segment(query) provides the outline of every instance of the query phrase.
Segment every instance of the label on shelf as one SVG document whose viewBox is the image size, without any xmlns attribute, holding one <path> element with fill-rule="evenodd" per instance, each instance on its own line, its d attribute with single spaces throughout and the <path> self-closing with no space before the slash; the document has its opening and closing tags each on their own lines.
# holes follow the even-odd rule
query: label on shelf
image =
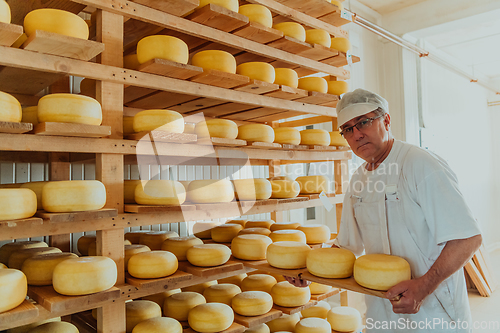
<svg viewBox="0 0 500 333">
<path fill-rule="evenodd" d="M 352 65 L 353 64 L 352 59 L 352 55 L 349 49 L 346 53 L 346 59 L 348 63 L 348 65 Z"/>
<path fill-rule="evenodd" d="M 319 196 L 320 199 L 323 204 L 323 205 L 328 212 L 330 212 L 333 208 L 334 207 L 332 203 L 329 200 L 329 199 L 324 192 L 325 191 L 322 191 Z"/>
<path fill-rule="evenodd" d="M 352 22 L 352 13 L 349 12 L 345 10 L 342 10 L 340 14 L 340 17 L 347 20 Z"/>
</svg>

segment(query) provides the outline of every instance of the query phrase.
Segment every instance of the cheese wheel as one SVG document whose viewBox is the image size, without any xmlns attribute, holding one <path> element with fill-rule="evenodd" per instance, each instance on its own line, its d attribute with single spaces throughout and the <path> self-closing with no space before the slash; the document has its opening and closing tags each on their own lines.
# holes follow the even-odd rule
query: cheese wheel
<svg viewBox="0 0 500 333">
<path fill-rule="evenodd" d="M 72 258 L 63 261 L 55 267 L 53 275 L 53 286 L 56 292 L 61 294 L 70 296 L 85 295 L 95 293 L 109 289 L 116 283 L 117 277 L 117 267 L 114 261 L 107 257 L 97 256 L 95 257 Z"/>
<path fill-rule="evenodd" d="M 0 3 L 0 22 L 6 23 L 9 24 L 11 23 L 11 13 L 10 8 L 7 2 L 3 0 L 1 0 Z"/>
<path fill-rule="evenodd" d="M 9 268 L 7 266 L 2 263 L 0 263 L 0 269 L 4 269 Z"/>
<path fill-rule="evenodd" d="M 305 318 L 301 320 L 297 324 L 295 328 L 295 333 L 331 333 L 332 329 L 328 321 L 324 319 L 320 318 Z"/>
<path fill-rule="evenodd" d="M 29 324 L 20 326 L 15 328 L 12 328 L 6 331 L 8 333 L 29 333 L 32 329 L 37 327 L 45 323 L 50 322 L 59 322 L 61 321 L 61 317 L 54 317 L 56 318 L 46 319 L 48 320 L 39 321 Z"/>
<path fill-rule="evenodd" d="M 162 278 L 171 275 L 177 271 L 178 265 L 177 258 L 171 252 L 165 251 L 148 251 L 133 255 L 128 262 L 127 268 L 130 275 L 137 278 L 145 279 Z"/>
<path fill-rule="evenodd" d="M 273 305 L 273 299 L 269 293 L 261 291 L 246 291 L 240 293 L 233 297 L 231 305 L 235 313 L 245 316 L 257 316 L 262 315 L 270 311 Z"/>
<path fill-rule="evenodd" d="M 219 225 L 219 223 L 213 222 L 196 222 L 193 227 L 193 235 L 201 239 L 211 239 L 211 231 L 215 226 Z"/>
<path fill-rule="evenodd" d="M 340 37 L 335 37 L 331 39 L 331 48 L 342 52 L 346 52 L 350 50 L 351 49 L 351 45 L 350 41 L 346 38 Z"/>
<path fill-rule="evenodd" d="M 24 262 L 29 258 L 33 257 L 40 254 L 58 253 L 62 253 L 62 251 L 55 247 L 41 247 L 37 248 L 32 248 L 20 250 L 12 253 L 9 258 L 8 266 L 9 268 L 21 270 Z"/>
<path fill-rule="evenodd" d="M 3 295 L 0 298 L 0 313 L 8 311 L 16 307 L 22 303 L 25 299 L 27 295 L 27 280 L 25 275 L 20 270 L 12 269 L 0 269 L 0 295 Z"/>
<path fill-rule="evenodd" d="M 264 62 L 246 62 L 238 65 L 236 69 L 236 73 L 242 75 L 247 76 L 251 79 L 258 80 L 270 83 L 274 83 L 275 79 L 275 72 L 274 68 L 271 64 Z"/>
<path fill-rule="evenodd" d="M 127 270 L 128 264 L 128 262 L 133 255 L 140 253 L 147 252 L 151 251 L 151 250 L 148 246 L 139 244 L 134 244 L 132 245 L 125 245 L 124 254 L 124 262 L 125 270 Z"/>
<path fill-rule="evenodd" d="M 308 245 L 300 242 L 276 242 L 268 246 L 267 253 L 267 257 L 268 263 L 272 266 L 277 268 L 290 269 L 295 269 L 302 268 L 306 267 L 306 260 L 307 256 L 311 249 Z"/>
<path fill-rule="evenodd" d="M 327 93 L 328 91 L 328 86 L 327 82 L 324 78 L 320 77 L 303 77 L 305 78 L 300 78 L 298 81 L 298 87 L 299 89 L 303 89 L 309 91 L 314 91 L 322 93 Z"/>
<path fill-rule="evenodd" d="M 270 293 L 272 288 L 277 282 L 276 278 L 271 275 L 267 274 L 254 274 L 244 278 L 241 284 L 242 291 L 261 291 L 265 292 Z"/>
<path fill-rule="evenodd" d="M 347 147 L 349 146 L 347 142 L 342 136 L 339 131 L 334 131 L 330 132 L 330 140 L 331 138 L 330 145 L 333 146 L 340 146 Z"/>
<path fill-rule="evenodd" d="M 19 242 L 13 242 L 4 244 L 0 249 L 0 263 L 7 264 L 8 264 L 9 259 L 11 254 L 20 250 L 31 248 L 48 247 L 48 246 L 45 242 L 39 241 L 21 241 Z"/>
<path fill-rule="evenodd" d="M 62 322 L 51 322 L 40 325 L 30 331 L 30 333 L 79 333 L 79 331 L 76 326 L 70 323 L 60 321 Z"/>
<path fill-rule="evenodd" d="M 133 329 L 132 333 L 182 333 L 183 329 L 181 323 L 173 318 L 161 317 L 157 317 L 142 321 L 136 325 Z"/>
<path fill-rule="evenodd" d="M 227 52 L 219 50 L 207 50 L 201 51 L 193 55 L 191 61 L 192 65 L 200 67 L 207 70 L 211 69 L 234 74 L 236 73 L 236 61 L 233 55 Z"/>
<path fill-rule="evenodd" d="M 137 231 L 132 231 L 125 233 L 124 237 L 125 239 L 130 241 L 133 244 L 139 244 L 140 242 L 140 238 L 143 234 L 151 232 L 151 230 L 135 230 Z"/>
<path fill-rule="evenodd" d="M 395 285 L 403 281 L 411 279 L 411 271 L 409 263 L 401 257 L 383 254 L 367 254 L 356 259 L 353 272 L 354 278 L 357 283 L 367 288 L 386 291 Z"/>
<path fill-rule="evenodd" d="M 35 194 L 37 198 L 37 209 L 39 210 L 43 209 L 42 204 L 42 193 L 43 187 L 49 182 L 43 181 L 39 181 L 37 182 L 30 182 L 22 184 L 21 184 L 20 188 L 27 188 L 35 192 Z"/>
<path fill-rule="evenodd" d="M 348 92 L 349 88 L 348 83 L 344 81 L 327 81 L 328 87 L 328 94 L 337 95 L 341 95 L 347 92 Z"/>
<path fill-rule="evenodd" d="M 182 40 L 173 36 L 159 35 L 152 35 L 142 38 L 137 44 L 137 59 L 140 64 L 143 64 L 156 58 L 162 59 L 184 64 L 187 64 L 189 59 L 189 52 L 187 44 Z"/>
<path fill-rule="evenodd" d="M 79 238 L 77 242 L 77 248 L 79 253 L 83 256 L 87 256 L 88 254 L 90 244 L 91 244 L 97 240 L 96 235 L 84 235 Z"/>
<path fill-rule="evenodd" d="M 147 181 L 142 181 L 141 184 L 135 187 L 135 200 L 138 204 L 149 205 L 180 206 L 186 199 L 186 194 L 184 186 L 180 182 L 171 180 L 149 180 Z"/>
<path fill-rule="evenodd" d="M 125 303 L 126 309 L 126 332 L 132 332 L 135 326 L 144 321 L 153 318 L 158 318 L 162 316 L 162 312 L 160 306 L 154 302 L 145 300 L 136 300 Z"/>
<path fill-rule="evenodd" d="M 216 137 L 221 138 L 232 139 L 236 139 L 238 132 L 238 126 L 234 121 L 226 119 L 211 119 L 206 121 L 198 122 L 195 126 L 195 134 L 200 138 Z"/>
<path fill-rule="evenodd" d="M 136 188 L 139 184 L 143 184 L 141 180 L 124 180 L 124 203 L 129 203 L 134 204 L 136 203 L 135 198 L 135 192 Z"/>
<path fill-rule="evenodd" d="M 162 244 L 162 250 L 171 252 L 176 256 L 178 261 L 186 261 L 187 259 L 186 253 L 188 249 L 195 245 L 199 245 L 204 244 L 202 240 L 194 236 L 189 236 L 187 237 L 173 237 L 166 240 Z"/>
<path fill-rule="evenodd" d="M 297 230 L 283 229 L 285 230 L 277 230 L 271 233 L 270 237 L 273 242 L 289 241 L 296 242 L 300 242 L 306 244 L 306 236 L 303 231 Z"/>
<path fill-rule="evenodd" d="M 35 214 L 37 209 L 37 199 L 36 195 L 32 190 L 25 188 L 21 189 L 11 188 L 7 188 L 3 189 L 0 189 L 0 221 L 30 218 Z"/>
<path fill-rule="evenodd" d="M 315 317 L 318 318 L 326 319 L 327 317 L 328 312 L 331 308 L 330 304 L 327 302 L 322 300 L 310 307 L 301 311 L 301 314 L 303 318 Z"/>
<path fill-rule="evenodd" d="M 211 286 L 205 289 L 203 293 L 207 303 L 222 303 L 231 306 L 231 302 L 234 296 L 241 293 L 241 289 L 237 285 L 225 283 L 220 283 Z"/>
<path fill-rule="evenodd" d="M 301 136 L 301 144 L 306 145 L 310 145 L 329 146 L 330 144 L 330 137 L 329 133 L 325 130 L 321 129 L 306 129 L 308 130 L 303 130 L 300 132 Z"/>
<path fill-rule="evenodd" d="M 335 248 L 319 248 L 313 250 L 308 254 L 307 261 L 307 268 L 310 273 L 316 276 L 327 278 L 346 278 L 351 276 L 353 272 L 353 267 L 356 259 L 353 253 L 347 249 Z"/>
<path fill-rule="evenodd" d="M 269 327 L 270 331 L 274 333 L 282 331 L 293 332 L 296 325 L 300 320 L 300 315 L 299 313 L 295 313 L 291 315 L 289 315 L 283 314 L 282 316 L 276 319 L 270 321 L 265 324 Z"/>
<path fill-rule="evenodd" d="M 141 299 L 144 300 L 152 301 L 156 303 L 163 309 L 165 301 L 168 297 L 174 294 L 182 292 L 180 291 L 182 290 L 178 288 L 178 289 L 169 290 L 159 293 L 142 297 Z"/>
<path fill-rule="evenodd" d="M 133 127 L 135 132 L 152 131 L 156 130 L 168 132 L 173 133 L 184 133 L 184 121 L 183 116 L 179 113 L 175 111 L 165 110 L 160 110 L 154 109 L 152 110 L 146 110 L 138 112 L 134 117 L 133 122 Z"/>
<path fill-rule="evenodd" d="M 233 256 L 239 259 L 246 260 L 261 260 L 266 259 L 266 254 L 267 248 L 273 241 L 268 237 L 263 235 L 251 234 L 246 235 L 239 235 L 233 239 L 231 245 L 231 249 Z"/>
<path fill-rule="evenodd" d="M 268 236 L 272 233 L 271 232 L 269 229 L 265 228 L 245 228 L 239 232 L 238 235 L 254 234 Z"/>
<path fill-rule="evenodd" d="M 141 235 L 139 243 L 143 245 L 147 245 L 151 250 L 161 250 L 163 242 L 167 239 L 170 238 L 174 237 L 178 237 L 180 236 L 176 233 L 178 232 L 170 231 L 151 231 Z"/>
<path fill-rule="evenodd" d="M 273 23 L 272 13 L 268 8 L 262 5 L 254 4 L 248 4 L 240 6 L 238 12 L 243 15 L 249 18 L 249 22 L 256 22 L 266 27 L 271 28 Z"/>
<path fill-rule="evenodd" d="M 306 225 L 302 225 L 296 229 L 304 232 L 306 236 L 306 240 L 307 244 L 318 244 L 323 243 L 330 240 L 331 232 L 329 227 L 325 225 L 317 224 L 310 224 Z"/>
<path fill-rule="evenodd" d="M 296 71 L 292 69 L 288 68 L 275 68 L 275 79 L 274 84 L 282 85 L 287 86 L 294 88 L 298 88 L 298 75 Z"/>
<path fill-rule="evenodd" d="M 55 181 L 49 182 L 43 187 L 42 196 L 42 205 L 45 211 L 54 213 L 63 212 L 85 211 L 101 209 L 106 203 L 106 188 L 100 181 L 94 180 L 73 180 L 71 181 Z"/>
<path fill-rule="evenodd" d="M 300 135 L 300 131 L 295 128 L 291 127 L 278 127 L 274 129 L 275 138 L 274 143 L 286 144 L 299 145 L 301 139 Z"/>
<path fill-rule="evenodd" d="M 239 6 L 238 0 L 200 0 L 198 9 L 199 8 L 203 7 L 206 5 L 211 3 L 214 4 L 221 6 L 235 12 L 238 12 Z"/>
<path fill-rule="evenodd" d="M 129 54 L 131 55 L 124 56 L 123 59 L 123 67 L 129 69 L 136 70 L 141 64 L 138 59 L 138 55 L 136 54 Z"/>
<path fill-rule="evenodd" d="M 213 285 L 217 284 L 217 280 L 211 280 L 213 281 L 208 281 L 203 283 L 181 288 L 182 292 L 195 292 L 201 294 L 203 294 L 206 289 L 207 288 Z"/>
<path fill-rule="evenodd" d="M 273 232 L 279 230 L 294 230 L 298 228 L 301 224 L 297 222 L 277 222 L 273 224 L 272 224 L 270 228 L 271 231 Z"/>
<path fill-rule="evenodd" d="M 230 306 L 220 303 L 208 303 L 206 304 L 201 304 L 193 308 L 188 315 L 188 322 L 190 327 L 197 332 L 206 333 L 213 333 L 225 330 L 231 326 L 234 320 L 234 313 Z"/>
<path fill-rule="evenodd" d="M 22 117 L 21 122 L 26 123 L 31 123 L 34 125 L 38 124 L 38 106 L 29 106 L 31 107 L 26 107 L 22 109 Z"/>
<path fill-rule="evenodd" d="M 184 131 L 184 133 L 189 134 L 196 134 L 195 131 L 195 127 L 196 123 L 189 122 L 185 122 Z"/>
<path fill-rule="evenodd" d="M 189 184 L 187 195 L 188 200 L 193 203 L 214 203 L 231 202 L 234 198 L 234 191 L 232 183 L 226 179 L 211 179 L 207 180 L 192 180 Z"/>
<path fill-rule="evenodd" d="M 173 318 L 180 321 L 186 321 L 188 318 L 188 314 L 192 309 L 198 305 L 206 303 L 206 300 L 202 294 L 195 292 L 190 292 L 188 291 L 174 294 L 166 298 L 163 308 L 163 312 L 164 316 Z"/>
<path fill-rule="evenodd" d="M 296 180 L 300 186 L 300 194 L 318 194 L 322 192 L 329 192 L 329 181 L 327 177 L 319 175 L 315 175 L 313 176 L 307 176 L 297 177 Z"/>
<path fill-rule="evenodd" d="M 274 131 L 272 127 L 268 125 L 262 124 L 249 124 L 247 125 L 243 125 L 238 127 L 238 139 L 250 141 L 261 142 L 273 143 L 275 138 L 274 135 Z"/>
<path fill-rule="evenodd" d="M 245 330 L 245 333 L 270 333 L 270 330 L 268 326 L 264 323 L 256 326 L 254 326 Z"/>
<path fill-rule="evenodd" d="M 270 198 L 272 193 L 271 184 L 267 179 L 263 178 L 256 178 L 254 179 L 241 179 L 233 180 L 233 184 L 235 189 L 235 195 L 237 199 L 241 201 L 246 200 L 266 200 Z"/>
<path fill-rule="evenodd" d="M 306 38 L 306 33 L 305 29 L 301 24 L 294 22 L 284 22 L 276 24 L 272 26 L 272 28 L 283 32 L 285 36 L 288 36 L 296 39 L 302 42 L 305 42 Z"/>
<path fill-rule="evenodd" d="M 68 259 L 73 258 L 78 258 L 77 254 L 69 253 L 47 253 L 43 254 L 39 254 L 25 260 L 22 266 L 22 270 L 26 277 L 29 285 L 39 286 L 52 285 L 52 280 L 53 272 L 56 266 L 61 262 Z"/>
<path fill-rule="evenodd" d="M 293 198 L 297 197 L 300 192 L 300 187 L 299 183 L 293 180 L 289 180 L 283 179 L 285 180 L 270 180 L 272 188 L 272 193 L 271 198 L 276 199 L 280 199 Z"/>
<path fill-rule="evenodd" d="M 272 297 L 275 304 L 279 306 L 290 307 L 296 307 L 301 306 L 305 304 L 310 301 L 311 296 L 309 288 L 305 288 L 297 287 L 291 284 L 287 281 L 282 281 L 284 282 L 279 282 L 272 287 L 271 292 Z"/>
<path fill-rule="evenodd" d="M 47 8 L 31 10 L 24 18 L 24 30 L 27 35 L 30 36 L 37 30 L 41 30 L 82 39 L 88 39 L 89 35 L 89 28 L 86 22 L 82 18 L 77 15 L 67 11 Z"/>
<path fill-rule="evenodd" d="M 322 284 L 314 282 L 311 282 L 310 286 L 309 284 L 309 288 L 310 290 L 312 295 L 317 295 L 324 294 L 330 292 L 333 288 L 333 286 Z"/>
<path fill-rule="evenodd" d="M 232 241 L 238 234 L 243 228 L 241 225 L 237 224 L 233 224 L 227 223 L 229 224 L 224 224 L 214 227 L 211 231 L 211 237 L 213 241 L 221 243 L 228 243 Z"/>
<path fill-rule="evenodd" d="M 38 122 L 52 122 L 73 123 L 93 125 L 101 125 L 102 119 L 102 111 L 100 103 L 96 100 L 88 96 L 65 93 L 57 93 L 55 94 L 45 95 L 38 101 Z"/>
<path fill-rule="evenodd" d="M 187 250 L 187 258 L 190 263 L 195 266 L 206 267 L 218 266 L 223 264 L 227 262 L 231 255 L 231 250 L 226 245 L 218 244 L 205 244 L 201 245 L 195 245 Z"/>
<path fill-rule="evenodd" d="M 330 310 L 327 315 L 327 319 L 331 326 L 334 331 L 343 332 L 350 332 L 355 331 L 360 328 L 361 324 L 361 316 L 358 310 L 354 308 L 345 306 L 341 306 L 339 307 L 335 307 Z"/>
<path fill-rule="evenodd" d="M 328 48 L 331 46 L 331 38 L 330 34 L 326 31 L 322 29 L 308 29 L 310 30 L 306 30 L 306 42 L 312 44 L 318 44 L 324 46 Z"/>
<path fill-rule="evenodd" d="M 247 274 L 245 273 L 241 273 L 243 274 L 240 274 L 221 279 L 218 280 L 218 283 L 224 283 L 233 284 L 238 286 L 241 287 L 241 284 L 243 280 L 247 277 Z"/>
<path fill-rule="evenodd" d="M 271 226 L 275 223 L 274 220 L 261 220 L 259 221 L 249 221 L 245 224 L 245 228 L 265 228 L 270 229 Z"/>
</svg>

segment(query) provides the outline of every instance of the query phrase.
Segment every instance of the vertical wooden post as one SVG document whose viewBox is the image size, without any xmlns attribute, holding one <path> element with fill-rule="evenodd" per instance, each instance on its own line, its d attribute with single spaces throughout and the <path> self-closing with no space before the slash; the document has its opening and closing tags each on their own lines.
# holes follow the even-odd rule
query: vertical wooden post
<svg viewBox="0 0 500 333">
<path fill-rule="evenodd" d="M 53 181 L 70 180 L 70 170 L 69 153 L 55 153 L 51 152 L 53 153 L 49 153 L 49 180 Z M 60 249 L 64 252 L 71 252 L 71 234 L 62 234 L 60 235 L 51 235 L 49 238 L 49 246 L 56 247 Z"/>
<path fill-rule="evenodd" d="M 269 161 L 269 177 L 273 177 L 278 176 L 281 174 L 281 164 L 279 160 L 273 160 Z M 281 211 L 274 211 L 276 212 L 271 212 L 271 219 L 275 221 L 276 222 L 283 222 L 283 212 Z"/>
</svg>

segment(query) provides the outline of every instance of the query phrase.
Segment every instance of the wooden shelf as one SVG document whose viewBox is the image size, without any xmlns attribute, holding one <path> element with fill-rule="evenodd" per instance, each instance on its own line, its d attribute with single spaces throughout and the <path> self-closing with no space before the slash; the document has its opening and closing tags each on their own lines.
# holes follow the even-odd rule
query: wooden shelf
<svg viewBox="0 0 500 333">
<path fill-rule="evenodd" d="M 199 67 L 167 60 L 163 59 L 159 59 L 155 58 L 141 65 L 136 69 L 142 72 L 180 79 L 188 79 L 199 74 L 203 73 L 203 69 Z"/>
<path fill-rule="evenodd" d="M 19 134 L 26 133 L 32 130 L 33 128 L 33 124 L 29 123 L 13 122 L 6 122 L 0 121 L 0 133 L 4 133 Z"/>
<path fill-rule="evenodd" d="M 311 300 L 315 301 L 319 301 L 323 300 L 340 293 L 340 289 L 338 288 L 333 288 L 332 290 L 326 293 L 314 295 L 311 295 Z"/>
<path fill-rule="evenodd" d="M 79 222 L 89 220 L 97 220 L 101 219 L 106 218 L 116 217 L 118 214 L 116 209 L 99 209 L 101 210 L 85 211 L 76 212 L 60 213 L 50 213 L 43 211 L 37 211 L 36 216 L 53 223 L 64 222 Z"/>
<path fill-rule="evenodd" d="M 267 260 L 254 261 L 244 260 L 235 259 L 242 263 L 244 266 L 262 271 L 269 273 L 274 273 L 282 275 L 285 275 L 293 277 L 298 277 L 304 274 L 307 270 L 306 268 L 298 269 L 283 269 L 274 267 L 268 264 Z"/>
<path fill-rule="evenodd" d="M 183 16 L 191 12 L 197 8 L 199 4 L 199 0 L 164 0 L 160 1 L 154 0 L 130 0 L 132 1 L 145 6 L 149 7 L 174 15 L 179 16 Z"/>
<path fill-rule="evenodd" d="M 285 314 L 289 315 L 301 312 L 303 310 L 313 306 L 318 303 L 316 302 L 318 301 L 311 300 L 305 304 L 301 306 L 295 307 L 287 307 L 279 306 L 275 304 L 273 305 L 273 309 L 278 310 Z"/>
<path fill-rule="evenodd" d="M 35 125 L 33 131 L 33 132 L 38 135 L 65 136 L 78 137 L 101 138 L 111 135 L 111 126 L 104 126 L 83 124 L 69 123 L 48 122 L 44 122 Z"/>
<path fill-rule="evenodd" d="M 192 211 L 196 210 L 196 205 L 191 205 L 171 206 L 165 206 L 157 205 L 159 206 L 149 205 L 125 204 L 124 209 L 125 213 L 130 213 L 147 214 L 154 213 L 160 213 L 177 212 Z"/>
<path fill-rule="evenodd" d="M 263 315 L 257 316 L 243 316 L 235 313 L 234 316 L 234 322 L 235 322 L 244 326 L 248 328 L 252 328 L 254 327 L 270 321 L 278 318 L 282 316 L 282 312 L 279 310 L 273 308 L 267 313 Z"/>
<path fill-rule="evenodd" d="M 163 278 L 149 279 L 142 279 L 136 278 L 127 273 L 126 276 L 126 282 L 131 285 L 135 287 L 140 289 L 149 288 L 162 289 L 160 288 L 167 289 L 175 289 L 171 286 L 177 284 L 181 282 L 188 281 L 193 279 L 193 275 L 179 270 L 171 275 Z"/>
<path fill-rule="evenodd" d="M 153 142 L 180 143 L 178 144 L 187 143 L 193 143 L 197 141 L 197 137 L 195 134 L 179 133 L 172 133 L 164 131 L 158 130 L 152 130 L 154 131 L 147 132 L 145 131 L 128 135 L 126 139 L 144 141 L 149 142 Z"/>
<path fill-rule="evenodd" d="M 249 18 L 245 16 L 236 12 L 230 10 L 224 7 L 211 3 L 209 3 L 186 17 L 190 21 L 202 24 L 206 26 L 210 27 L 227 32 L 233 31 L 246 25 L 249 23 Z"/>
<path fill-rule="evenodd" d="M 16 323 L 36 318 L 39 314 L 39 310 L 34 304 L 27 300 L 24 300 L 22 304 L 15 308 L 6 312 L 0 313 L 0 330 L 6 329 L 8 328 L 17 326 Z"/>
<path fill-rule="evenodd" d="M 194 82 L 208 85 L 223 88 L 233 88 L 250 83 L 250 79 L 246 76 L 224 72 L 217 70 L 211 69 L 207 69 L 209 70 L 204 70 L 204 72 L 191 78 L 190 81 Z"/>
<path fill-rule="evenodd" d="M 273 41 L 280 39 L 284 36 L 283 32 L 278 30 L 266 27 L 256 22 L 249 22 L 248 24 L 232 32 L 234 35 L 242 37 L 259 43 L 266 44 Z"/>
<path fill-rule="evenodd" d="M 229 272 L 239 271 L 243 269 L 243 264 L 236 261 L 230 260 L 224 264 L 219 266 L 207 267 L 200 267 L 192 265 L 188 261 L 183 261 L 179 262 L 179 269 L 188 273 L 192 274 L 196 276 L 207 278 Z"/>
<path fill-rule="evenodd" d="M 197 144 L 203 145 L 222 146 L 235 147 L 242 146 L 246 146 L 247 142 L 245 140 L 235 139 L 230 139 L 222 138 L 212 137 L 210 138 L 206 138 L 198 139 Z"/>
<path fill-rule="evenodd" d="M 0 22 L 0 45 L 3 46 L 11 46 L 23 33 L 23 26 L 18 25 L 14 24 L 10 24 L 2 22 Z"/>
</svg>

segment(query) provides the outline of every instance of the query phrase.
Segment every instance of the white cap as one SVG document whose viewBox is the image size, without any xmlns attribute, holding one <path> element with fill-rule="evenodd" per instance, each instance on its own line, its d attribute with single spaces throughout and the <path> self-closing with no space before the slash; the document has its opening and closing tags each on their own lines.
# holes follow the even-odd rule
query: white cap
<svg viewBox="0 0 500 333">
<path fill-rule="evenodd" d="M 339 127 L 351 120 L 355 118 L 371 112 L 380 107 L 385 113 L 389 112 L 388 102 L 383 98 L 377 94 L 363 89 L 357 89 L 352 92 L 349 92 L 343 95 L 341 99 L 337 104 L 336 108 L 338 125 Z"/>
</svg>

